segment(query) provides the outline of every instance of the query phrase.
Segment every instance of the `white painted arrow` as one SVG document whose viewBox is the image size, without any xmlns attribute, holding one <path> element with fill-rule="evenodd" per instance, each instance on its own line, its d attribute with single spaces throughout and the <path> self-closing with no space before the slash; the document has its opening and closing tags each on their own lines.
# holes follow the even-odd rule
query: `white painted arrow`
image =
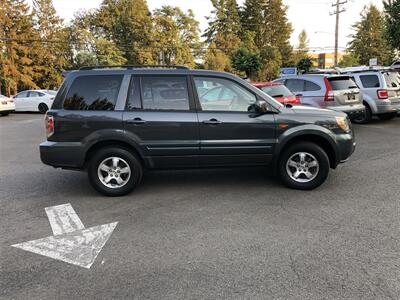
<svg viewBox="0 0 400 300">
<path fill-rule="evenodd" d="M 118 222 L 111 223 L 93 227 L 86 229 L 71 205 L 70 203 L 61 205 L 45 208 L 54 236 L 44 238 L 13 245 L 11 246 L 24 250 L 86 268 L 90 268 L 96 258 L 116 227 Z"/>
</svg>

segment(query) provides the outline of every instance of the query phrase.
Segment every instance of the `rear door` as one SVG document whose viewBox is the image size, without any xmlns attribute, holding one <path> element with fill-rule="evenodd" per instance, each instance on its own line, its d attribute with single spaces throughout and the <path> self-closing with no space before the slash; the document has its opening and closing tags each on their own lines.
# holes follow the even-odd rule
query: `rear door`
<svg viewBox="0 0 400 300">
<path fill-rule="evenodd" d="M 40 102 L 40 95 L 44 95 L 43 94 L 36 91 L 30 91 L 28 97 L 28 98 L 26 102 L 27 106 L 27 110 L 32 111 L 38 111 L 38 106 Z"/>
<path fill-rule="evenodd" d="M 267 165 L 272 157 L 276 141 L 275 132 L 275 119 L 274 114 L 257 115 L 254 111 L 254 104 L 257 100 L 257 96 L 238 83 L 229 79 L 217 77 L 209 77 L 195 76 L 193 79 L 196 94 L 201 142 L 200 147 L 200 166 L 209 166 L 248 165 Z"/>
<path fill-rule="evenodd" d="M 190 90 L 187 76 L 162 75 L 152 76 L 132 77 L 128 94 L 127 105 L 123 115 L 124 127 L 128 134 L 140 145 L 142 152 L 151 165 L 156 168 L 185 167 L 193 167 L 198 166 L 197 154 L 199 156 L 199 132 L 197 115 Z"/>
<path fill-rule="evenodd" d="M 360 90 L 355 82 L 348 76 L 337 76 L 333 77 L 329 77 L 328 80 L 330 84 L 333 91 L 334 98 L 334 102 L 328 102 L 328 106 L 341 106 L 361 104 L 362 102 L 362 96 Z"/>
<path fill-rule="evenodd" d="M 19 93 L 15 96 L 14 100 L 16 111 L 26 111 L 28 106 L 28 105 L 27 101 L 29 100 L 28 97 L 29 91 L 24 91 Z"/>
</svg>

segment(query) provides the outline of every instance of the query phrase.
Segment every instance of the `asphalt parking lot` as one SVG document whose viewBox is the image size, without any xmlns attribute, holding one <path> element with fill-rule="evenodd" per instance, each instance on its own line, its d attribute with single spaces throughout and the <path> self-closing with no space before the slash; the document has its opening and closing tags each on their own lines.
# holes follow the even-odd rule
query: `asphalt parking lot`
<svg viewBox="0 0 400 300">
<path fill-rule="evenodd" d="M 0 172 L 1 213 L 0 218 L 0 299 L 107 299 L 118 298 L 143 299 L 399 299 L 400 291 L 400 188 L 400 118 L 385 122 L 375 121 L 369 125 L 355 126 L 358 147 L 350 161 L 332 172 L 326 184 L 314 191 L 302 192 L 286 189 L 263 168 L 210 170 L 166 171 L 145 174 L 141 187 L 129 196 L 118 198 L 103 198 L 90 187 L 85 173 L 72 171 L 57 170 L 42 164 L 39 157 L 38 144 L 44 139 L 43 116 L 38 114 L 15 114 L 0 118 L 1 149 Z M 15 248 L 10 245 L 53 235 L 44 208 L 70 203 L 86 227 L 118 222 L 117 226 L 90 269 L 84 268 Z"/>
</svg>

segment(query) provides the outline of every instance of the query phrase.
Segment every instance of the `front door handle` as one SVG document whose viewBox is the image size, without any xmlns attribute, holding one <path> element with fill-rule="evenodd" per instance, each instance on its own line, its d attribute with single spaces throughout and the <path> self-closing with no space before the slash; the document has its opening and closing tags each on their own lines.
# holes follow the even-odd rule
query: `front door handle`
<svg viewBox="0 0 400 300">
<path fill-rule="evenodd" d="M 133 118 L 135 119 L 127 120 L 128 125 L 129 124 L 132 124 L 137 125 L 146 124 L 144 123 L 148 122 L 140 118 Z"/>
<path fill-rule="evenodd" d="M 222 122 L 218 120 L 213 118 L 213 119 L 203 121 L 203 124 L 212 125 L 218 125 L 222 123 Z"/>
</svg>

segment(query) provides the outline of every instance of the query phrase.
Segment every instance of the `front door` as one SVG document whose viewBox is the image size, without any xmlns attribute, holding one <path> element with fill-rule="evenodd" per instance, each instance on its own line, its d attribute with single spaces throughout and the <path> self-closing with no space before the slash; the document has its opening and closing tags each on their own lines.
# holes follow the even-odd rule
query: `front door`
<svg viewBox="0 0 400 300">
<path fill-rule="evenodd" d="M 276 141 L 275 132 L 275 119 L 274 114 L 269 114 L 259 115 L 255 113 L 253 107 L 257 99 L 256 95 L 237 82 L 228 79 L 216 77 L 195 77 L 193 78 L 197 99 L 199 124 L 200 128 L 200 137 L 201 141 L 200 146 L 200 165 L 207 166 L 252 165 L 265 165 L 269 163 L 272 157 Z"/>
<path fill-rule="evenodd" d="M 127 105 L 124 114 L 124 127 L 128 134 L 139 144 L 147 162 L 152 168 L 185 167 L 198 167 L 199 143 L 199 135 L 198 120 L 192 97 L 189 92 L 187 76 L 160 75 L 158 76 L 152 76 L 132 77 L 128 95 Z"/>
</svg>

